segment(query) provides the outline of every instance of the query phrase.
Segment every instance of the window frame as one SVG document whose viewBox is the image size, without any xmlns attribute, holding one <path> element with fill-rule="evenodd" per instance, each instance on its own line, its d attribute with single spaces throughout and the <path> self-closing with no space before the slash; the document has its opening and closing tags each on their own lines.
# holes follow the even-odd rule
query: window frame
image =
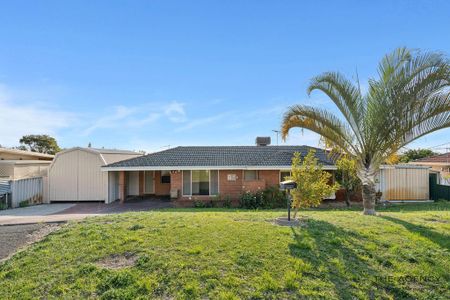
<svg viewBox="0 0 450 300">
<path fill-rule="evenodd" d="M 257 170 L 243 170 L 243 180 L 246 181 L 255 181 L 259 180 L 259 171 Z M 255 178 L 253 179 L 246 179 L 246 175 L 245 177 L 246 172 L 255 172 Z"/>
<path fill-rule="evenodd" d="M 289 176 L 292 176 L 292 171 L 290 170 L 280 170 L 279 173 L 279 181 L 281 184 L 282 180 L 283 182 L 282 173 L 286 173 L 289 172 Z"/>
<path fill-rule="evenodd" d="M 171 175 L 170 171 L 160 171 L 160 183 L 163 184 L 170 184 L 171 182 Z M 167 182 L 163 182 L 163 177 L 169 177 L 169 181 Z M 163 172 L 167 172 L 168 175 L 163 175 Z"/>
<path fill-rule="evenodd" d="M 181 193 L 183 197 L 207 197 L 216 196 L 220 194 L 220 170 L 212 170 L 208 169 L 208 180 L 209 187 L 208 195 L 194 195 L 192 192 L 192 181 L 193 183 L 192 176 L 192 172 L 195 171 L 206 171 L 204 170 L 185 170 L 181 171 L 182 175 L 181 188 L 182 189 Z M 217 171 L 217 194 L 211 194 L 211 171 Z M 190 194 L 185 194 L 184 191 L 184 173 L 185 171 L 190 173 L 190 183 L 189 181 L 190 187 Z"/>
</svg>

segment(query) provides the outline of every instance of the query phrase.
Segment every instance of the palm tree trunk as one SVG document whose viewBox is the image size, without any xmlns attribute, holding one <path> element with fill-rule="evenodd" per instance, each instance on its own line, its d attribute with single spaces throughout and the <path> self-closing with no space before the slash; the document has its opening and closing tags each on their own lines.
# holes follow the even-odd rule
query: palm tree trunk
<svg viewBox="0 0 450 300">
<path fill-rule="evenodd" d="M 375 172 L 372 167 L 369 167 L 364 169 L 360 172 L 359 176 L 362 182 L 362 188 L 363 208 L 364 206 L 363 215 L 376 215 L 375 206 L 376 195 L 375 184 Z"/>
</svg>

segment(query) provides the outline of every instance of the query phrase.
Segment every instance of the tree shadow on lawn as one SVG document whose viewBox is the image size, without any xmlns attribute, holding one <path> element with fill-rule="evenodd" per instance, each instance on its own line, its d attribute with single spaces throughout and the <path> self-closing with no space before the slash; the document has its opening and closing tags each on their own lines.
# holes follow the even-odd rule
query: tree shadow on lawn
<svg viewBox="0 0 450 300">
<path fill-rule="evenodd" d="M 384 219 L 402 226 L 409 231 L 420 235 L 425 238 L 439 245 L 441 247 L 450 250 L 450 236 L 448 235 L 442 234 L 435 231 L 431 230 L 427 227 L 422 225 L 417 225 L 403 220 L 388 216 L 379 216 Z"/>
<path fill-rule="evenodd" d="M 289 245 L 290 252 L 293 257 L 301 259 L 304 263 L 303 274 L 310 278 L 328 282 L 333 284 L 335 292 L 340 299 L 347 299 L 360 298 L 362 292 L 370 299 L 386 297 L 386 293 L 397 298 L 415 298 L 403 287 L 398 286 L 390 277 L 389 271 L 381 272 L 375 268 L 375 265 L 390 268 L 390 262 L 379 256 L 373 255 L 381 250 L 377 244 L 374 249 L 367 250 L 366 246 L 377 242 L 352 231 L 343 229 L 324 221 L 309 219 L 306 227 L 291 227 L 294 237 L 294 242 Z"/>
</svg>

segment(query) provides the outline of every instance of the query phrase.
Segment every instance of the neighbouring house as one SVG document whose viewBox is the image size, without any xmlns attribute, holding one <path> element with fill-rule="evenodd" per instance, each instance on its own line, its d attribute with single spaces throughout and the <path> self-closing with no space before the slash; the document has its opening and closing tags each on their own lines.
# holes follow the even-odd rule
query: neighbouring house
<svg viewBox="0 0 450 300">
<path fill-rule="evenodd" d="M 54 155 L 46 154 L 35 152 L 3 148 L 0 147 L 0 179 L 7 180 L 12 180 L 35 177 L 46 176 L 48 168 L 50 165 Z"/>
<path fill-rule="evenodd" d="M 101 171 L 101 167 L 113 163 L 124 160 L 141 156 L 143 154 L 125 150 L 86 148 L 76 147 L 58 152 L 49 168 L 48 183 L 48 199 L 45 200 L 50 202 L 67 201 L 103 201 L 108 202 L 108 196 L 110 193 L 108 189 L 108 174 Z"/>
<path fill-rule="evenodd" d="M 41 203 L 43 196 L 43 181 L 46 176 L 54 155 L 46 154 L 35 152 L 3 148 L 0 147 L 0 195 L 2 206 L 11 207 L 17 207 L 23 201 L 28 201 L 31 203 Z"/>
<path fill-rule="evenodd" d="M 0 161 L 7 160 L 37 160 L 52 161 L 54 157 L 54 155 L 41 153 L 37 152 L 27 151 L 15 149 L 11 149 L 0 147 Z"/>
<path fill-rule="evenodd" d="M 429 167 L 433 171 L 438 173 L 437 179 L 439 184 L 444 185 L 450 185 L 450 152 L 448 153 L 440 154 L 416 160 L 408 163 L 412 165 Z"/>
</svg>

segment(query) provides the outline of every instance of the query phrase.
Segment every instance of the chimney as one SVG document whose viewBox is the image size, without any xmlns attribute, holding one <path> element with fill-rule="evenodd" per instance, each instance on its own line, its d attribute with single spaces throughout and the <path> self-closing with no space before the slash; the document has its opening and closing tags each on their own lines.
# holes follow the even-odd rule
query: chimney
<svg viewBox="0 0 450 300">
<path fill-rule="evenodd" d="M 256 145 L 259 146 L 265 146 L 270 145 L 271 141 L 271 138 L 269 137 L 257 137 L 256 140 Z"/>
</svg>

